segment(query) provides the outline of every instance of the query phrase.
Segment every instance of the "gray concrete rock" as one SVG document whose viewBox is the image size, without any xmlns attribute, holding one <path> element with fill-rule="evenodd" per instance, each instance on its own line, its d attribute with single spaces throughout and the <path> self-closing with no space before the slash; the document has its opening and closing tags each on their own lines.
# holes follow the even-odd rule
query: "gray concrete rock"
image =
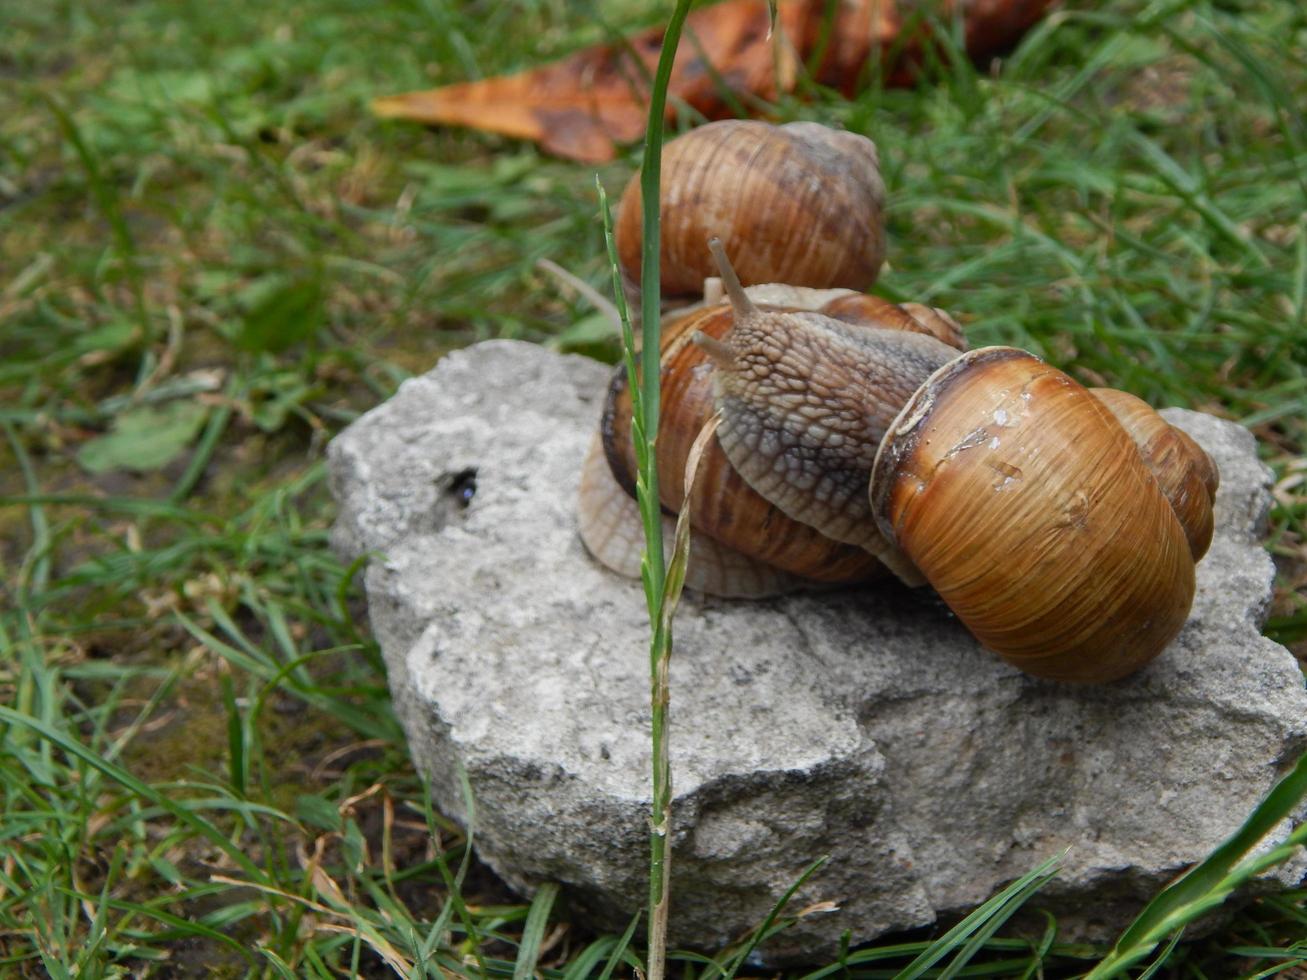
<svg viewBox="0 0 1307 980">
<path fill-rule="evenodd" d="M 672 940 L 711 948 L 755 925 L 811 861 L 831 857 L 799 892 L 792 910 L 827 901 L 765 947 L 769 960 L 821 959 L 847 930 L 855 943 L 964 912 L 1047 856 L 1067 851 L 1061 875 L 1037 900 L 1057 913 L 1065 936 L 1109 937 L 1163 884 L 1227 836 L 1307 744 L 1307 695 L 1294 657 L 1259 634 L 1274 571 L 1257 535 L 1268 504 L 1268 476 L 1245 429 L 1208 416 L 1176 409 L 1165 414 L 1205 445 L 1222 469 L 1215 542 L 1199 568 L 1197 597 L 1188 624 L 1169 650 L 1131 679 L 1098 688 L 1068 688 L 1026 677 L 980 648 L 924 590 L 803 594 L 758 603 L 687 597 L 678 616 L 672 679 L 672 753 L 676 787 Z M 465 770 L 474 796 L 477 849 L 506 880 L 523 889 L 555 879 L 600 926 L 621 928 L 645 898 L 649 760 L 646 631 L 642 589 L 599 568 L 581 548 L 573 510 L 579 466 L 599 412 L 609 368 L 517 342 L 489 342 L 451 355 L 343 432 L 329 448 L 332 487 L 340 508 L 334 543 L 345 557 L 371 553 L 366 578 L 371 623 L 384 651 L 397 710 L 440 809 L 465 819 L 459 771 Z M 1302 876 L 1298 866 L 1280 870 L 1283 881 Z"/>
</svg>

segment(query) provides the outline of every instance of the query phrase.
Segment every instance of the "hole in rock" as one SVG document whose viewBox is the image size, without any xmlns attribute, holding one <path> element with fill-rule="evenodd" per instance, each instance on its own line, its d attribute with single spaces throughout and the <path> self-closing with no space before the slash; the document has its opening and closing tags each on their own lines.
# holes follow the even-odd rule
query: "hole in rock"
<svg viewBox="0 0 1307 980">
<path fill-rule="evenodd" d="M 443 475 L 439 480 L 443 493 L 453 500 L 462 508 L 466 509 L 470 504 L 477 491 L 477 468 L 469 467 L 459 471 Z"/>
</svg>

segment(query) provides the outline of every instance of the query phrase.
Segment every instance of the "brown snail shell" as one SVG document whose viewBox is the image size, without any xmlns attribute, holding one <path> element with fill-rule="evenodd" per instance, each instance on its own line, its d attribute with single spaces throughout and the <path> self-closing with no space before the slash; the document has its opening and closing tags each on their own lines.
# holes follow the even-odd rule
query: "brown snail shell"
<svg viewBox="0 0 1307 980">
<path fill-rule="evenodd" d="M 1219 481 L 1219 472 L 1207 453 L 1186 433 L 1170 425 L 1142 399 L 1123 391 L 1105 388 L 1090 388 L 1091 393 L 1107 406 L 1135 442 L 1142 458 L 1153 474 L 1184 529 L 1194 561 L 1200 560 L 1209 548 L 1214 529 L 1213 504 Z"/>
<path fill-rule="evenodd" d="M 944 310 L 915 303 L 894 304 L 880 297 L 861 293 L 848 293 L 826 303 L 820 310 L 823 314 L 844 322 L 927 334 L 958 350 L 967 350 L 967 345 L 962 328 L 952 316 Z"/>
<path fill-rule="evenodd" d="M 883 215 L 885 192 L 875 145 L 865 137 L 806 122 L 776 126 L 759 121 L 725 120 L 696 128 L 664 145 L 661 166 L 661 292 L 668 296 L 694 295 L 717 270 L 705 244 L 711 234 L 721 237 L 744 284 L 781 283 L 819 288 L 841 287 L 862 291 L 874 284 L 886 254 Z M 641 198 L 638 174 L 628 185 L 618 206 L 614 240 L 627 281 L 640 284 Z"/>
<path fill-rule="evenodd" d="M 1158 654 L 1176 635 L 1187 617 L 1195 589 L 1194 556 L 1180 521 L 1132 439 L 1101 399 L 1034 355 L 1011 348 L 985 348 L 964 354 L 935 373 L 903 408 L 878 451 L 870 487 L 872 509 L 883 532 L 905 552 L 958 617 L 982 643 L 1028 673 L 1061 681 L 1102 682 L 1128 675 Z"/>
<path fill-rule="evenodd" d="M 596 434 L 582 468 L 578 498 L 580 534 L 586 549 L 605 566 L 629 578 L 639 579 L 642 553 L 645 546 L 642 523 L 635 498 L 616 482 L 604 453 L 600 433 Z M 788 592 L 802 583 L 778 568 L 748 558 L 692 528 L 690 548 L 691 560 L 687 568 L 685 586 L 712 595 L 741 598 L 752 598 Z M 661 521 L 665 552 L 671 553 L 675 529 L 675 521 L 665 513 Z"/>
<path fill-rule="evenodd" d="M 803 579 L 831 583 L 862 581 L 884 573 L 879 563 L 862 543 L 862 536 L 870 529 L 874 547 L 885 550 L 869 520 L 852 521 L 860 526 L 852 541 L 832 539 L 808 521 L 796 520 L 757 491 L 730 462 L 720 441 L 715 439 L 704 454 L 691 503 L 692 526 L 725 548 Z M 658 461 L 661 502 L 667 512 L 678 513 L 684 504 L 684 466 L 692 441 L 716 409 L 711 355 L 701 345 L 704 338 L 720 341 L 735 327 L 736 314 L 732 307 L 721 303 L 666 317 L 662 332 L 662 389 Z M 939 346 L 928 336 L 946 314 L 933 313 L 924 324 L 886 300 L 849 304 L 860 297 L 844 290 L 817 290 L 765 284 L 747 291 L 759 300 L 761 313 L 841 310 L 850 330 L 863 330 L 874 336 L 893 330 L 918 333 L 926 346 Z M 612 479 L 628 499 L 634 494 L 635 464 L 630 431 L 631 406 L 625 371 L 614 372 L 601 423 L 602 444 Z M 600 505 L 582 502 L 583 537 L 592 553 L 611 566 L 601 532 L 588 530 L 592 508 L 607 513 L 607 501 Z M 690 585 L 717 594 L 755 594 L 762 575 L 750 569 L 745 583 Z M 905 398 L 916 381 L 896 382 Z M 799 584 L 787 578 L 770 591 Z M 956 348 L 938 353 L 940 360 L 956 355 Z M 692 545 L 691 570 L 697 565 L 696 545 Z M 929 373 L 925 365 L 916 367 L 914 377 Z M 865 494 L 858 492 L 856 505 L 865 508 Z M 723 561 L 716 553 L 706 561 L 719 564 Z M 601 477 L 590 477 L 586 486 L 597 485 Z M 917 580 L 905 565 L 902 573 Z"/>
</svg>

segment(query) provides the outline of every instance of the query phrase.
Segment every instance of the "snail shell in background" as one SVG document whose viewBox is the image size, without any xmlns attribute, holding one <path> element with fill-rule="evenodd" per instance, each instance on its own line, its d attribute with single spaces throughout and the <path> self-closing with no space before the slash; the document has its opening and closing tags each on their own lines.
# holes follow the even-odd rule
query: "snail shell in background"
<svg viewBox="0 0 1307 980">
<path fill-rule="evenodd" d="M 692 500 L 691 523 L 699 534 L 692 542 L 688 586 L 715 594 L 741 596 L 772 594 L 796 587 L 803 580 L 831 583 L 863 581 L 885 574 L 874 553 L 882 553 L 901 575 L 919 583 L 916 572 L 886 547 L 866 513 L 865 489 L 872 453 L 864 452 L 862 477 L 854 479 L 847 504 L 854 512 L 832 538 L 819 529 L 820 521 L 788 514 L 758 491 L 727 458 L 720 441 L 712 441 L 702 459 Z M 881 415 L 881 431 L 901 402 L 932 369 L 965 347 L 959 327 L 945 312 L 917 306 L 917 316 L 886 300 L 835 290 L 763 285 L 747 290 L 763 314 L 816 312 L 837 313 L 841 321 L 813 315 L 834 331 L 865 334 L 870 350 L 884 352 L 879 372 L 885 385 L 896 392 Z M 674 514 L 684 506 L 684 466 L 693 440 L 715 410 L 711 356 L 701 343 L 728 335 L 737 317 L 731 306 L 719 304 L 665 317 L 661 359 L 663 377 L 658 454 L 660 494 L 664 510 Z M 634 504 L 635 464 L 630 431 L 631 406 L 625 371 L 615 371 L 602 417 L 600 449 L 592 448 L 583 472 L 580 510 L 582 541 L 599 560 L 625 574 L 638 574 L 640 524 Z M 901 345 L 885 345 L 885 336 L 904 332 L 917 335 Z M 948 347 L 933 338 L 934 333 L 951 335 L 957 347 Z M 800 495 L 796 508 L 802 510 L 807 501 Z"/>
<path fill-rule="evenodd" d="M 770 283 L 864 291 L 875 282 L 886 255 L 883 216 L 885 193 L 875 144 L 864 137 L 805 122 L 776 126 L 759 121 L 725 120 L 697 128 L 665 144 L 661 167 L 661 293 L 666 296 L 692 296 L 717 272 L 705 243 L 712 234 L 720 237 L 734 260 L 739 277 L 746 285 Z M 619 204 L 615 230 L 616 247 L 625 276 L 631 284 L 640 284 L 641 196 L 638 175 L 629 182 Z"/>
</svg>

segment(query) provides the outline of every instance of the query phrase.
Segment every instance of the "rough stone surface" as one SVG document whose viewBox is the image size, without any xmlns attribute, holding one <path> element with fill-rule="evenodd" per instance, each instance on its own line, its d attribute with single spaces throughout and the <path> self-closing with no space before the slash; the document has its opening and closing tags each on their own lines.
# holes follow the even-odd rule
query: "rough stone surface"
<svg viewBox="0 0 1307 980">
<path fill-rule="evenodd" d="M 672 754 L 676 783 L 673 942 L 714 947 L 755 925 L 810 861 L 831 855 L 791 908 L 829 900 L 838 910 L 811 913 L 765 947 L 768 959 L 821 959 L 848 929 L 855 943 L 964 912 L 1047 856 L 1067 850 L 1061 876 L 1038 899 L 1058 913 L 1064 936 L 1109 937 L 1163 884 L 1230 833 L 1307 744 L 1307 695 L 1294 657 L 1259 634 L 1274 570 L 1256 535 L 1268 505 L 1268 476 L 1245 429 L 1208 416 L 1174 409 L 1165 414 L 1211 451 L 1222 471 L 1215 542 L 1199 569 L 1197 598 L 1184 632 L 1158 660 L 1131 679 L 1098 688 L 1069 688 L 1028 678 L 980 648 L 924 590 L 807 594 L 750 603 L 687 597 L 678 616 L 672 682 Z M 524 890 L 555 879 L 604 926 L 621 928 L 644 899 L 649 761 L 645 616 L 641 588 L 594 565 L 579 543 L 573 509 L 579 465 L 596 421 L 609 368 L 516 342 L 490 342 L 449 356 L 336 438 L 330 449 L 332 485 L 341 509 L 334 540 L 344 556 L 372 553 L 366 577 L 371 623 L 384 651 L 397 709 L 441 810 L 466 815 L 457 769 L 465 768 L 475 798 L 477 850 L 505 879 Z M 1280 869 L 1281 881 L 1302 877 L 1296 867 Z M 463 506 L 473 470 L 476 494 Z"/>
</svg>

